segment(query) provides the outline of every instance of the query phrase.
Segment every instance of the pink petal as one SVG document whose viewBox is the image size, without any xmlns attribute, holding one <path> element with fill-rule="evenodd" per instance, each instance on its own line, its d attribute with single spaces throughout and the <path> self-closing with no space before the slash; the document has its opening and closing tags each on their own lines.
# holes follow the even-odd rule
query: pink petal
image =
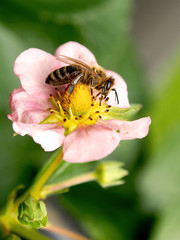
<svg viewBox="0 0 180 240">
<path fill-rule="evenodd" d="M 56 50 L 55 55 L 56 56 L 63 55 L 67 56 L 80 60 L 90 66 L 93 66 L 98 65 L 95 57 L 91 51 L 84 46 L 76 42 L 71 41 L 62 45 Z"/>
<path fill-rule="evenodd" d="M 41 97 L 37 96 L 34 97 L 27 94 L 27 93 L 22 87 L 18 87 L 20 88 L 13 90 L 13 91 L 10 96 L 9 104 L 12 111 L 12 113 L 8 115 L 9 119 L 13 121 L 18 121 L 26 123 L 40 123 L 49 114 L 47 110 L 51 106 L 50 101 L 46 98 Z"/>
<path fill-rule="evenodd" d="M 55 124 L 29 124 L 17 122 L 13 122 L 13 128 L 15 132 L 23 136 L 27 134 L 29 135 L 33 138 L 35 142 L 40 144 L 45 151 L 52 151 L 58 148 L 62 145 L 64 138 L 64 130 L 63 126 L 62 128 L 58 127 L 57 129 Z"/>
<path fill-rule="evenodd" d="M 109 154 L 118 146 L 120 139 L 117 133 L 106 127 L 99 125 L 93 125 L 82 128 L 77 129 L 65 138 L 63 150 L 64 150 L 64 160 L 68 161 L 69 162 L 84 162 L 98 160 L 103 158 Z"/>
<path fill-rule="evenodd" d="M 31 48 L 21 53 L 16 60 L 14 66 L 14 71 L 15 73 L 20 79 L 22 86 L 28 94 L 33 94 L 39 96 L 49 96 L 50 93 L 53 93 L 54 89 L 53 87 L 45 83 L 47 76 L 53 71 L 63 66 L 61 62 L 56 59 L 56 57 L 46 52 L 39 49 L 33 48 Z"/>
<path fill-rule="evenodd" d="M 115 84 L 114 88 L 116 89 L 119 101 L 119 104 L 117 104 L 116 96 L 114 91 L 111 91 L 108 96 L 109 97 L 108 104 L 114 106 L 116 106 L 122 108 L 126 108 L 130 106 L 128 98 L 128 95 L 127 86 L 125 82 L 122 77 L 118 74 L 112 71 L 108 71 L 110 70 L 106 71 L 106 72 L 108 76 L 111 76 L 115 78 Z"/>
<path fill-rule="evenodd" d="M 138 138 L 143 138 L 148 135 L 149 129 L 149 125 L 151 124 L 151 120 L 150 117 L 146 117 L 133 121 L 127 121 L 111 120 L 105 121 L 105 124 L 109 127 L 116 131 L 118 130 L 120 131 L 119 136 L 121 140 L 126 140 Z"/>
</svg>

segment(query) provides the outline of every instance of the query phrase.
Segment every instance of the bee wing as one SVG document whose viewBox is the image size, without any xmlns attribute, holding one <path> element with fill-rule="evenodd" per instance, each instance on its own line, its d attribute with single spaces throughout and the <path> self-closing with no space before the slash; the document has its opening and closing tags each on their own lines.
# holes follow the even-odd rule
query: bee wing
<svg viewBox="0 0 180 240">
<path fill-rule="evenodd" d="M 94 75 L 98 75 L 91 69 L 91 67 L 86 64 L 85 63 L 81 61 L 67 56 L 61 55 L 57 57 L 58 60 L 67 64 L 72 64 L 77 65 L 89 72 Z"/>
</svg>

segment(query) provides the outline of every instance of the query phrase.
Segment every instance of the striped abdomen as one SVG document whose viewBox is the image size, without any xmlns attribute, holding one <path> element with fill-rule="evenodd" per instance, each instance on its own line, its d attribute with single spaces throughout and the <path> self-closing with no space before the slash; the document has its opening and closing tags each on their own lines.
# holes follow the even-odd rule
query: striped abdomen
<svg viewBox="0 0 180 240">
<path fill-rule="evenodd" d="M 46 80 L 46 83 L 55 86 L 62 85 L 64 84 L 71 83 L 75 77 L 76 78 L 82 71 L 82 68 L 78 66 L 74 65 L 69 65 L 64 67 L 63 67 L 54 71 L 55 72 L 50 73 Z"/>
</svg>

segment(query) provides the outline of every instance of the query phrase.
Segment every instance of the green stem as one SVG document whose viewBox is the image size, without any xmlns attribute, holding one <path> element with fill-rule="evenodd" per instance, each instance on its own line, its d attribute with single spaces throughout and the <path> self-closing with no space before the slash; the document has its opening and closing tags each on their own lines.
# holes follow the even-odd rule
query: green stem
<svg viewBox="0 0 180 240">
<path fill-rule="evenodd" d="M 34 178 L 34 182 L 32 185 L 21 197 L 16 200 L 12 209 L 12 211 L 15 211 L 18 207 L 21 202 L 22 202 L 30 195 L 35 198 L 38 199 L 41 197 L 41 192 L 44 185 L 56 169 L 62 160 L 63 156 L 63 148 L 61 147 L 60 149 L 55 152 L 55 153 L 49 160 L 45 165 L 40 171 L 37 175 L 35 179 Z"/>
<path fill-rule="evenodd" d="M 26 226 L 20 224 L 14 216 L 6 216 L 2 218 L 0 222 L 2 221 L 3 225 L 6 224 L 5 226 L 8 232 L 16 234 L 19 236 L 24 238 L 28 240 L 49 240 L 51 239 L 39 233 L 38 232 L 38 231 L 30 227 Z"/>
<path fill-rule="evenodd" d="M 44 185 L 50 177 L 53 174 L 57 167 L 59 165 L 63 158 L 63 150 L 61 147 L 60 150 L 59 150 L 54 154 L 52 158 L 45 167 L 41 170 L 37 176 L 34 181 L 34 183 L 31 187 L 28 192 L 29 192 L 31 196 L 36 198 L 40 198 L 41 192 L 42 189 Z"/>
<path fill-rule="evenodd" d="M 59 191 L 70 187 L 76 185 L 91 181 L 95 180 L 96 179 L 95 176 L 94 172 L 89 172 L 91 173 L 88 173 L 75 177 L 71 179 L 69 179 L 58 184 L 54 184 L 45 186 L 42 190 L 41 195 L 43 197 L 45 197 L 53 193 L 55 193 Z"/>
</svg>

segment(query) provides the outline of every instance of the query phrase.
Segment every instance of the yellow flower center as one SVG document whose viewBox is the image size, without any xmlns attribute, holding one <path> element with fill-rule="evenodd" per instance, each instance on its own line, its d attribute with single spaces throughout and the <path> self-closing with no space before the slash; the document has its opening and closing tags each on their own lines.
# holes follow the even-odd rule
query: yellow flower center
<svg viewBox="0 0 180 240">
<path fill-rule="evenodd" d="M 92 101 L 92 97 L 90 92 L 86 85 L 80 84 L 76 85 L 75 85 L 73 92 L 70 94 L 69 95 L 69 91 L 66 91 L 63 97 L 62 102 L 61 104 L 63 109 L 67 112 L 69 111 L 69 108 L 71 108 L 73 115 L 78 116 L 80 116 L 85 114 L 90 111 Z"/>
<path fill-rule="evenodd" d="M 92 97 L 90 88 L 88 86 L 81 84 L 76 84 L 71 94 L 69 94 L 69 87 L 62 96 L 57 88 L 57 97 L 50 95 L 50 99 L 49 99 L 53 107 L 47 110 L 50 111 L 50 115 L 41 122 L 41 124 L 56 123 L 60 126 L 64 125 L 65 131 L 65 135 L 68 135 L 78 127 L 88 125 L 96 124 L 98 121 L 101 122 L 109 111 L 110 106 L 105 103 L 105 101 L 101 102 L 99 98 L 95 97 Z"/>
</svg>

